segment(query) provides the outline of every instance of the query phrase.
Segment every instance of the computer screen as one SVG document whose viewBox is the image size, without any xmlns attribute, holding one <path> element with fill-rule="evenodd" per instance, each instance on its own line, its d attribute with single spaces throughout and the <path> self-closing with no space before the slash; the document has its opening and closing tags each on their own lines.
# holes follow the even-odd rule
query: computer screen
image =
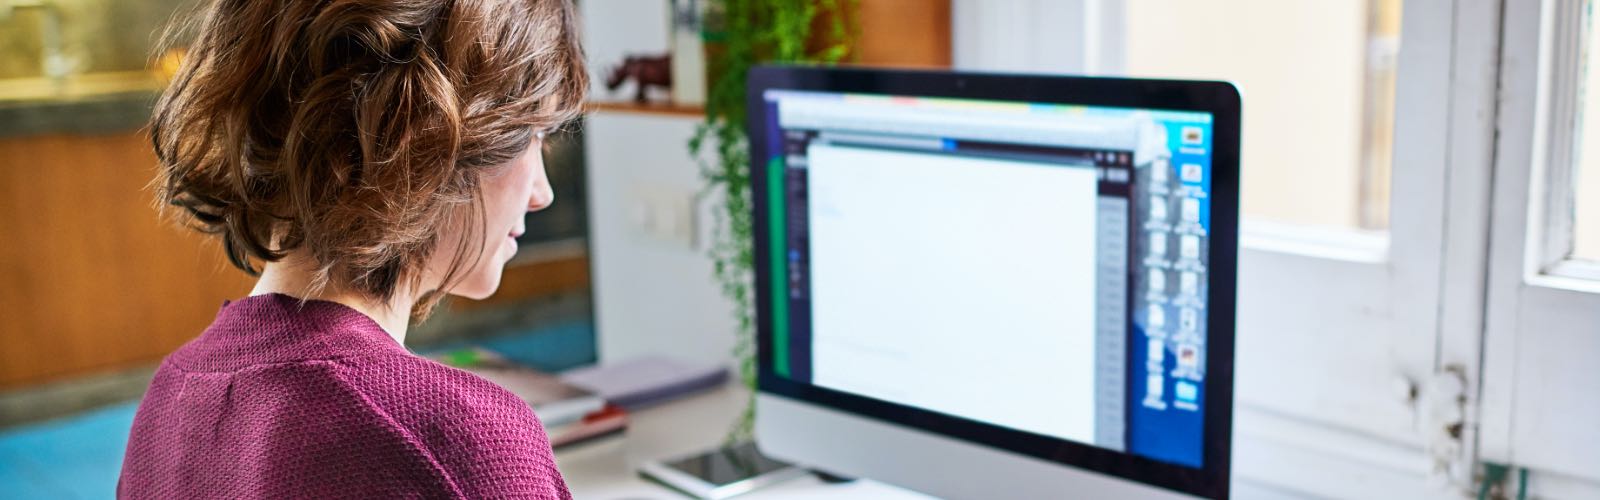
<svg viewBox="0 0 1600 500">
<path fill-rule="evenodd" d="M 1194 468 L 1204 467 L 1207 333 L 1213 114 L 1197 111 L 849 92 L 766 89 L 760 97 L 758 165 L 765 207 L 763 268 L 771 370 L 786 380 L 976 422 Z"/>
</svg>

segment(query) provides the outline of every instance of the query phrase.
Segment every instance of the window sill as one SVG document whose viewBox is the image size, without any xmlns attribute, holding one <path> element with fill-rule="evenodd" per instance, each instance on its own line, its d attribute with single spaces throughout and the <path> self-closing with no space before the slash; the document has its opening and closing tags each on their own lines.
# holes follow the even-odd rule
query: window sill
<svg viewBox="0 0 1600 500">
<path fill-rule="evenodd" d="M 1527 285 L 1581 293 L 1600 294 L 1600 262 L 1575 259 L 1566 259 L 1547 267 L 1541 272 L 1526 278 Z"/>
</svg>

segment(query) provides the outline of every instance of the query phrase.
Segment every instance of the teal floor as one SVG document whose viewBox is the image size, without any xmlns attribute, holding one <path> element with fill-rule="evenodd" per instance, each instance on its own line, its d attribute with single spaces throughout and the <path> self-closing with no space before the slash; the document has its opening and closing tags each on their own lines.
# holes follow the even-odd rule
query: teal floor
<svg viewBox="0 0 1600 500">
<path fill-rule="evenodd" d="M 44 423 L 9 429 L 0 436 L 0 498 L 31 499 L 70 499 L 113 498 L 131 423 L 136 409 L 136 403 L 130 402 Z"/>
<path fill-rule="evenodd" d="M 42 423 L 0 430 L 0 499 L 90 499 L 113 498 L 131 423 L 138 403 L 128 402 Z M 472 344 L 498 352 L 513 360 L 550 371 L 557 371 L 593 362 L 595 349 L 592 324 L 585 321 L 560 324 L 532 331 L 476 341 Z M 465 342 L 431 347 L 429 352 L 465 346 Z"/>
</svg>

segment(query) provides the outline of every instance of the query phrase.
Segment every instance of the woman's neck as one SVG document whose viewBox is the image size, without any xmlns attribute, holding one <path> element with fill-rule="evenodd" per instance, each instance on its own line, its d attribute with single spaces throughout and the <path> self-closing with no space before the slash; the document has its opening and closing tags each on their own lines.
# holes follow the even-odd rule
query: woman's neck
<svg viewBox="0 0 1600 500">
<path fill-rule="evenodd" d="M 297 253 L 292 253 L 280 261 L 266 263 L 256 284 L 249 295 L 253 296 L 277 293 L 309 300 L 323 300 L 345 305 L 371 318 L 401 345 L 407 332 L 412 306 L 416 301 L 416 296 L 398 289 L 387 305 L 370 300 L 360 294 L 347 291 L 330 285 L 318 292 L 311 292 L 312 274 L 311 267 L 305 264 L 307 260 Z"/>
</svg>

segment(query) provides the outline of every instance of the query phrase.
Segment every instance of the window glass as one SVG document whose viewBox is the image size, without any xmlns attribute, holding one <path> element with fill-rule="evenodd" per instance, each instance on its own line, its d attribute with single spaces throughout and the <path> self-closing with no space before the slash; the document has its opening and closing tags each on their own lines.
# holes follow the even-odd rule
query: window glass
<svg viewBox="0 0 1600 500">
<path fill-rule="evenodd" d="M 1126 71 L 1135 76 L 1231 80 L 1239 85 L 1244 95 L 1242 170 L 1242 209 L 1245 217 L 1289 223 L 1384 230 L 1388 223 L 1395 70 L 1400 33 L 1400 0 L 1353 2 L 1141 0 L 1126 3 Z"/>
</svg>

